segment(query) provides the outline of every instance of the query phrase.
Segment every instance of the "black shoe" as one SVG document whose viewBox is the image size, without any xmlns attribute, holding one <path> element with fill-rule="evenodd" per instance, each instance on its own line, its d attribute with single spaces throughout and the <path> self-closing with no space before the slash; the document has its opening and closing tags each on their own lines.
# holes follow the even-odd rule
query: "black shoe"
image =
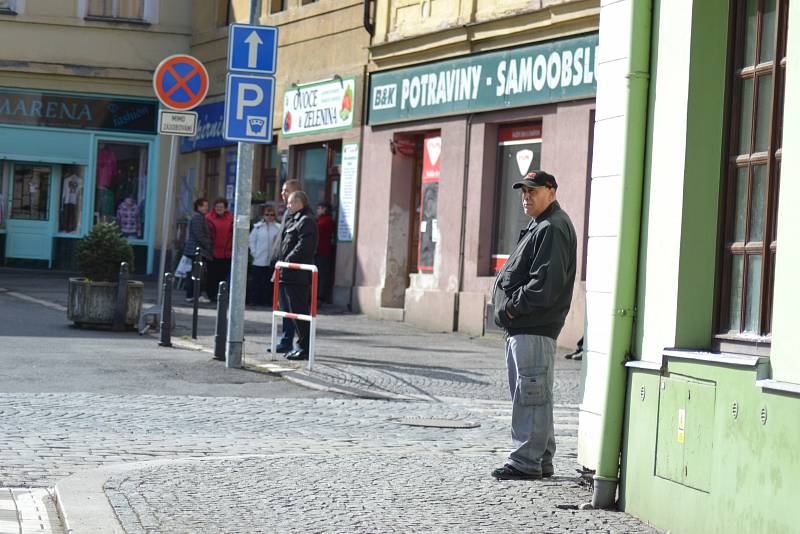
<svg viewBox="0 0 800 534">
<path fill-rule="evenodd" d="M 543 474 L 529 474 L 522 472 L 510 465 L 507 464 L 492 471 L 491 475 L 498 480 L 537 480 L 543 478 Z"/>
<path fill-rule="evenodd" d="M 309 354 L 307 350 L 299 349 L 287 354 L 286 359 L 292 361 L 309 360 Z"/>
<path fill-rule="evenodd" d="M 287 353 L 291 351 L 293 346 L 289 345 L 285 345 L 279 344 L 276 347 L 276 353 Z M 271 346 L 267 346 L 267 352 L 271 352 Z"/>
</svg>

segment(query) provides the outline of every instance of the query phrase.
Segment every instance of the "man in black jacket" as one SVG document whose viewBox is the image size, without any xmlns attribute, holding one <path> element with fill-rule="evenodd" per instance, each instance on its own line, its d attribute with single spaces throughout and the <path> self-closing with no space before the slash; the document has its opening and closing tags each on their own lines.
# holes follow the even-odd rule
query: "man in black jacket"
<svg viewBox="0 0 800 534">
<path fill-rule="evenodd" d="M 313 264 L 318 242 L 318 229 L 306 194 L 301 191 L 295 191 L 288 198 L 289 217 L 286 219 L 280 248 L 280 261 L 303 264 Z M 298 314 L 309 314 L 311 272 L 293 269 L 284 269 L 281 274 L 280 283 L 280 290 L 284 292 L 288 300 L 288 311 Z M 307 321 L 295 320 L 294 324 L 298 337 L 298 348 L 286 355 L 287 360 L 307 360 L 309 356 L 309 341 L 310 325 Z"/>
<path fill-rule="evenodd" d="M 553 409 L 554 358 L 557 338 L 563 326 L 571 304 L 576 268 L 576 234 L 569 218 L 556 201 L 557 182 L 553 176 L 543 171 L 536 171 L 528 174 L 520 181 L 513 184 L 514 189 L 520 189 L 523 209 L 532 219 L 526 228 L 521 231 L 518 245 L 496 277 L 492 296 L 495 322 L 506 330 L 506 357 L 512 404 L 512 439 L 514 447 L 505 465 L 492 471 L 492 476 L 498 479 L 537 479 L 553 475 L 553 456 L 555 452 Z"/>
<path fill-rule="evenodd" d="M 283 238 L 287 222 L 291 215 L 288 205 L 289 196 L 294 192 L 300 190 L 300 182 L 295 179 L 289 179 L 284 182 L 281 192 L 281 197 L 283 201 L 287 206 L 282 218 L 279 231 L 277 237 L 278 242 L 272 248 L 272 256 L 270 259 L 270 266 L 274 268 L 276 262 L 280 260 L 280 242 Z M 283 318 L 282 323 L 282 336 L 277 345 L 276 352 L 283 353 L 287 353 L 293 350 L 293 342 L 295 334 L 295 328 L 294 321 L 287 318 Z M 279 289 L 279 308 L 285 311 L 290 308 L 288 298 L 282 285 Z M 268 347 L 268 352 L 272 349 Z"/>
</svg>

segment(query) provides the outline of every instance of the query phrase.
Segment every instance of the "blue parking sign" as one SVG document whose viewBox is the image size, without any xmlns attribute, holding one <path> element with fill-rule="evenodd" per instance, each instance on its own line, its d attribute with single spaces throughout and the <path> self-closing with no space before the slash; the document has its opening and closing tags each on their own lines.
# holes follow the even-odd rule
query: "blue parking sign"
<svg viewBox="0 0 800 534">
<path fill-rule="evenodd" d="M 228 70 L 245 73 L 274 74 L 277 66 L 278 31 L 276 27 L 241 24 L 230 24 L 229 32 Z"/>
<path fill-rule="evenodd" d="M 259 143 L 272 143 L 272 124 L 274 97 L 274 78 L 267 76 L 241 75 L 229 73 L 227 77 L 224 122 L 224 138 L 230 141 L 235 141 Z"/>
</svg>

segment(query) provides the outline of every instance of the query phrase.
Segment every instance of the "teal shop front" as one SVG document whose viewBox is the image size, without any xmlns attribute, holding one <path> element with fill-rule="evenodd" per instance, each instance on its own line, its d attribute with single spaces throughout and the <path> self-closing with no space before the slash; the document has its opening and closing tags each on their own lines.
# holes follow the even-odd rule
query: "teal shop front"
<svg viewBox="0 0 800 534">
<path fill-rule="evenodd" d="M 158 138 L 156 134 L 158 107 L 156 101 L 103 96 L 0 89 L 0 256 L 4 265 L 65 270 L 73 270 L 76 239 L 82 237 L 95 224 L 102 221 L 115 222 L 134 248 L 134 273 L 152 273 L 155 218 L 157 183 Z"/>
</svg>

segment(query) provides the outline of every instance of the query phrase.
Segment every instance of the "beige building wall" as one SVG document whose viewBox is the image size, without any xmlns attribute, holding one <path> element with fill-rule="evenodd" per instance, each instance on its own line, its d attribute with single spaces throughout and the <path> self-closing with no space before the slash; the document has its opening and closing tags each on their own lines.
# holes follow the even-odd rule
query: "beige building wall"
<svg viewBox="0 0 800 534">
<path fill-rule="evenodd" d="M 86 1 L 25 0 L 17 3 L 18 9 L 14 15 L 0 15 L 0 75 L 3 87 L 34 88 L 46 90 L 86 92 L 143 97 L 154 97 L 152 86 L 152 72 L 161 60 L 168 55 L 187 51 L 190 39 L 190 0 L 154 0 L 146 3 L 154 7 L 145 12 L 145 17 L 151 17 L 147 23 L 125 23 L 85 19 Z"/>
</svg>

